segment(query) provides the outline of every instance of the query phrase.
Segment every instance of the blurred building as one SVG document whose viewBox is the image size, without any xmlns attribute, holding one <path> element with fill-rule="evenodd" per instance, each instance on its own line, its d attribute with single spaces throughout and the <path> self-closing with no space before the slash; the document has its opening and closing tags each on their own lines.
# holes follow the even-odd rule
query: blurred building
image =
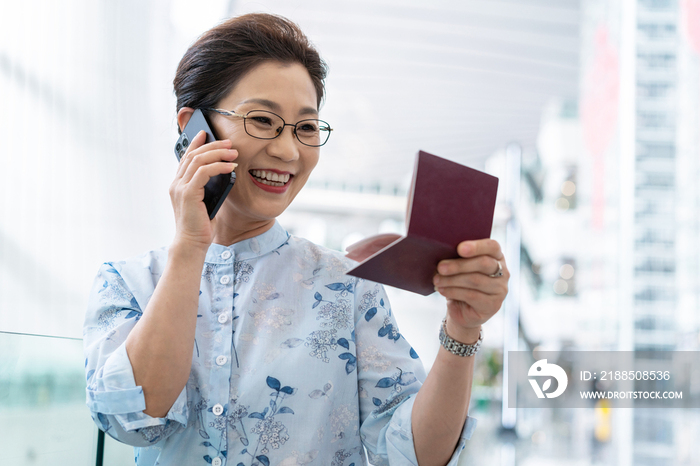
<svg viewBox="0 0 700 466">
<path fill-rule="evenodd" d="M 632 343 L 635 351 L 698 350 L 698 299 L 699 284 L 697 240 L 700 236 L 696 215 L 699 196 L 697 186 L 700 173 L 698 167 L 699 155 L 697 140 L 700 123 L 700 111 L 698 61 L 688 39 L 694 28 L 700 27 L 700 15 L 691 12 L 688 7 L 698 2 L 666 0 L 637 0 L 636 5 L 636 30 L 633 37 L 636 55 L 633 79 L 636 93 L 634 136 L 634 216 L 632 229 L 634 233 L 632 319 L 625 319 L 626 326 L 633 320 Z M 698 464 L 698 454 L 681 453 L 690 451 L 689 439 L 681 433 L 688 430 L 689 416 L 664 410 L 635 410 L 632 421 L 633 441 L 631 459 L 633 464 L 646 465 Z"/>
<path fill-rule="evenodd" d="M 522 225 L 523 286 L 520 299 L 522 327 L 533 344 L 548 349 L 657 351 L 698 350 L 700 323 L 697 310 L 700 303 L 700 227 L 697 216 L 700 197 L 700 3 L 694 0 L 624 0 L 617 2 L 593 0 L 582 2 L 580 95 L 577 101 L 554 101 L 543 115 L 537 153 L 522 155 L 523 200 L 518 214 Z M 698 464 L 700 460 L 692 447 L 698 426 L 689 413 L 664 409 L 607 411 L 597 408 L 592 415 L 577 412 L 568 426 L 590 426 L 571 430 L 560 441 L 575 446 L 594 464 L 629 465 L 663 465 Z M 523 414 L 527 433 L 547 432 L 552 439 L 554 418 Z"/>
</svg>

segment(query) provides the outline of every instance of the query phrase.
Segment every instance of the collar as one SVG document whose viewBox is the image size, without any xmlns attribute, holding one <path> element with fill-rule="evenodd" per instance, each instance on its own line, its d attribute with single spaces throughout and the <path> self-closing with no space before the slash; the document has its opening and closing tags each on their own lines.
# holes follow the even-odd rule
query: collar
<svg viewBox="0 0 700 466">
<path fill-rule="evenodd" d="M 233 244 L 227 247 L 213 242 L 206 253 L 205 263 L 222 264 L 232 263 L 231 261 L 239 261 L 257 258 L 275 250 L 286 244 L 290 236 L 288 232 L 275 220 L 274 225 L 267 231 L 259 235 Z M 227 250 L 230 254 L 225 254 Z"/>
</svg>

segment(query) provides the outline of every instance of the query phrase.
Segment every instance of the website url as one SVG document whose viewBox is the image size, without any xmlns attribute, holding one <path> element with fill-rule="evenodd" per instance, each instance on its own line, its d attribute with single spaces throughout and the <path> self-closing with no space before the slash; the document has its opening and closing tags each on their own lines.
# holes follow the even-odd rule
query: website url
<svg viewBox="0 0 700 466">
<path fill-rule="evenodd" d="M 580 393 L 582 399 L 682 399 L 683 392 L 663 391 L 587 391 Z"/>
</svg>

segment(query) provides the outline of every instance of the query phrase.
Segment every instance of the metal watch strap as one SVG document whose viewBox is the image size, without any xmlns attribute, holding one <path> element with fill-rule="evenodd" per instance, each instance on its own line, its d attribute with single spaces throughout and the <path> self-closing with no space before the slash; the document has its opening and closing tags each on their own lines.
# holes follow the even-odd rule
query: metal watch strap
<svg viewBox="0 0 700 466">
<path fill-rule="evenodd" d="M 439 338 L 441 345 L 448 351 L 458 356 L 467 357 L 475 355 L 479 351 L 483 338 L 483 329 L 480 327 L 479 339 L 473 344 L 464 344 L 453 339 L 447 334 L 446 325 L 446 319 L 443 319 L 440 331 Z"/>
</svg>

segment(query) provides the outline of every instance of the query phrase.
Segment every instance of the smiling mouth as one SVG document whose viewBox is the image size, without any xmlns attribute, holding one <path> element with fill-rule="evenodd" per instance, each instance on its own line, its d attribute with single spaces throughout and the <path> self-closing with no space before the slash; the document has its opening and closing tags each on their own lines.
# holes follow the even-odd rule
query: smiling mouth
<svg viewBox="0 0 700 466">
<path fill-rule="evenodd" d="M 271 171 L 261 170 L 253 169 L 255 170 L 249 170 L 249 172 L 254 178 L 259 183 L 271 186 L 278 187 L 285 186 L 289 181 L 292 175 L 288 174 L 279 174 Z"/>
</svg>

